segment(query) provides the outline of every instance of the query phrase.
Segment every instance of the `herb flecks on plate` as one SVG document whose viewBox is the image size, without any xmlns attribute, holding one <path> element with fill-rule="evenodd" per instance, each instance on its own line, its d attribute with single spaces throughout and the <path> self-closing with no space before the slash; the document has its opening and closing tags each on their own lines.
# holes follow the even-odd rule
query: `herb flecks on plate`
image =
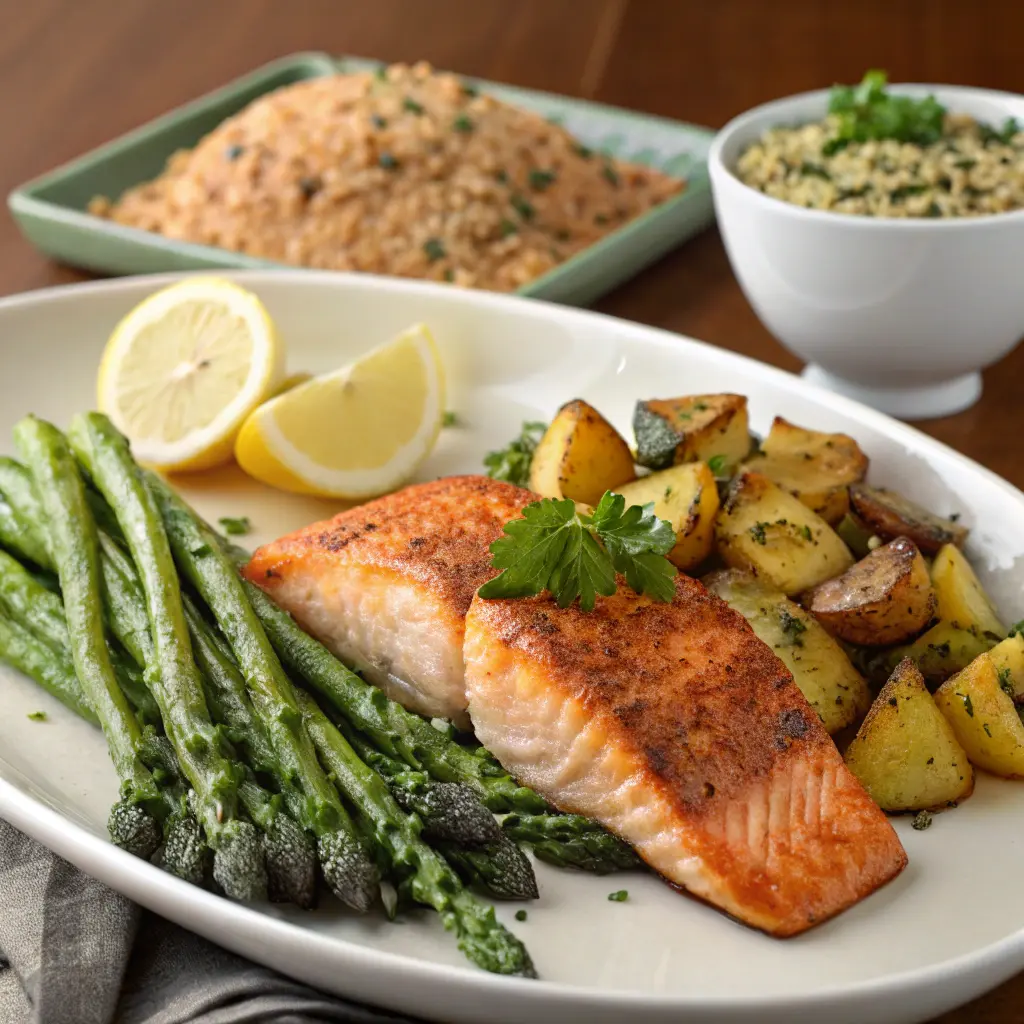
<svg viewBox="0 0 1024 1024">
<path fill-rule="evenodd" d="M 617 590 L 617 573 L 622 574 L 633 591 L 661 601 L 670 602 L 675 594 L 676 568 L 664 557 L 674 546 L 676 538 L 671 524 L 656 517 L 653 504 L 626 507 L 623 496 L 606 492 L 591 514 L 581 513 L 571 499 L 543 499 L 525 506 L 521 519 L 514 519 L 504 526 L 505 535 L 491 544 L 492 566 L 504 571 L 480 588 L 479 595 L 485 599 L 535 596 L 548 589 L 560 607 L 567 607 L 578 599 L 584 612 L 593 610 L 597 595 L 612 596 Z"/>
<path fill-rule="evenodd" d="M 247 516 L 240 517 L 223 517 L 219 518 L 218 522 L 225 535 L 232 536 L 243 536 L 247 534 L 251 531 L 251 521 Z"/>
</svg>

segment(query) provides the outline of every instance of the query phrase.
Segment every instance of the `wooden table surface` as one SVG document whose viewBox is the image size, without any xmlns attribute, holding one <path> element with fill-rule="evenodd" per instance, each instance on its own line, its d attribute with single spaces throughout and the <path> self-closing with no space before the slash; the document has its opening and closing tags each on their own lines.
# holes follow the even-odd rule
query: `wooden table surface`
<svg viewBox="0 0 1024 1024">
<path fill-rule="evenodd" d="M 857 79 L 867 67 L 885 67 L 893 80 L 962 83 L 1024 92 L 1020 42 L 1024 34 L 1024 4 L 1003 0 L 967 4 L 959 0 L 787 0 L 511 0 L 179 0 L 169 4 L 151 0 L 0 0 L 4 30 L 0 35 L 0 193 L 272 58 L 303 49 L 409 61 L 421 59 L 464 73 L 592 99 L 716 127 L 750 106 L 789 93 Z M 767 333 L 740 292 L 716 231 L 712 228 L 599 303 L 604 312 L 684 333 L 792 370 L 801 364 Z M 1023 347 L 986 372 L 983 402 L 963 414 L 921 424 L 922 428 L 1024 488 Z M 83 279 L 84 275 L 48 262 L 22 240 L 8 216 L 0 219 L 0 295 Z M 1024 1019 L 1024 975 L 975 1003 L 942 1018 L 943 1024 L 1010 1024 Z"/>
</svg>

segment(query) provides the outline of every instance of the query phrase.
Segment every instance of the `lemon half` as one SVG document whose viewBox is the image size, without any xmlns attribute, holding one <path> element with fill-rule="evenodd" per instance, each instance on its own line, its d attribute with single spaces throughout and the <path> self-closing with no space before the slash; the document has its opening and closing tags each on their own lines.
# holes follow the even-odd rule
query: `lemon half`
<svg viewBox="0 0 1024 1024">
<path fill-rule="evenodd" d="M 269 314 L 256 296 L 227 280 L 197 276 L 154 293 L 137 306 L 118 324 L 107 344 L 99 370 L 98 406 L 129 439 L 139 461 L 169 471 L 204 469 L 230 461 L 239 428 L 254 409 L 278 390 L 284 378 L 285 352 Z"/>
<path fill-rule="evenodd" d="M 425 325 L 415 325 L 391 341 L 337 371 L 310 380 L 282 394 L 257 409 L 243 424 L 235 449 L 236 458 L 244 470 L 261 481 L 284 490 L 327 497 L 362 499 L 385 493 L 407 480 L 434 446 L 442 424 L 445 405 L 444 372 L 436 345 Z"/>
</svg>

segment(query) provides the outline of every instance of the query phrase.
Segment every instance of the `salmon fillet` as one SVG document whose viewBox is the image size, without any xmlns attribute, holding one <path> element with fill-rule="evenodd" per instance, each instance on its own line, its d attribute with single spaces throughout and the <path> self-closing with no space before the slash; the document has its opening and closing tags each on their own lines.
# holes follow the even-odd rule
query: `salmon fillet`
<svg viewBox="0 0 1024 1024">
<path fill-rule="evenodd" d="M 243 574 L 267 592 L 308 631 L 397 702 L 424 715 L 450 718 L 468 727 L 462 650 L 466 614 L 475 591 L 496 573 L 490 564 L 489 545 L 535 496 L 521 488 L 482 476 L 460 476 L 412 486 L 307 527 L 258 549 Z"/>
<path fill-rule="evenodd" d="M 641 857 L 667 880 L 746 923 L 777 936 L 792 936 L 844 910 L 898 874 L 908 861 L 894 829 L 849 770 L 783 663 L 757 638 L 744 619 L 695 581 L 680 575 L 673 603 L 655 603 L 623 586 L 588 614 L 574 606 L 560 610 L 549 596 L 510 600 L 474 599 L 467 620 L 464 651 L 469 708 L 478 738 L 520 782 L 534 788 L 563 810 L 593 817 L 634 846 Z"/>
</svg>

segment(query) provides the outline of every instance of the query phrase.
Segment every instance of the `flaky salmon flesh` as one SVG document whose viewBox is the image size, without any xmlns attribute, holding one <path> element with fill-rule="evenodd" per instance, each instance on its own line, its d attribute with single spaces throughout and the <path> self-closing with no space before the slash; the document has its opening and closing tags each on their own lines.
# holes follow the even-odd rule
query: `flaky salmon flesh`
<svg viewBox="0 0 1024 1024">
<path fill-rule="evenodd" d="M 535 495 L 512 485 L 480 476 L 462 476 L 412 486 L 307 527 L 259 549 L 243 572 L 339 657 L 408 708 L 425 715 L 449 718 L 462 726 L 468 726 L 462 646 L 466 615 L 475 591 L 496 573 L 490 566 L 489 545 Z"/>
<path fill-rule="evenodd" d="M 891 824 L 849 770 L 785 666 L 739 615 L 695 580 L 679 576 L 673 603 L 657 603 L 622 586 L 614 596 L 599 600 L 594 612 L 559 608 L 550 597 L 473 601 L 467 621 L 464 652 L 470 712 L 478 738 L 520 782 L 536 789 L 560 809 L 593 817 L 624 839 L 665 879 L 746 923 L 778 936 L 792 936 L 842 911 L 900 873 L 908 860 Z"/>
<path fill-rule="evenodd" d="M 903 870 L 907 858 L 891 825 L 849 770 L 783 664 L 739 615 L 693 580 L 679 576 L 673 603 L 657 603 L 633 593 L 623 582 L 614 597 L 599 598 L 594 612 L 560 608 L 548 597 L 482 601 L 475 590 L 495 574 L 487 547 L 534 494 L 485 477 L 454 477 L 408 488 L 292 534 L 259 550 L 244 573 L 349 664 L 409 709 L 469 724 L 507 770 L 563 810 L 592 816 L 634 846 L 641 857 L 671 883 L 770 934 L 792 936 L 856 903 Z"/>
</svg>

